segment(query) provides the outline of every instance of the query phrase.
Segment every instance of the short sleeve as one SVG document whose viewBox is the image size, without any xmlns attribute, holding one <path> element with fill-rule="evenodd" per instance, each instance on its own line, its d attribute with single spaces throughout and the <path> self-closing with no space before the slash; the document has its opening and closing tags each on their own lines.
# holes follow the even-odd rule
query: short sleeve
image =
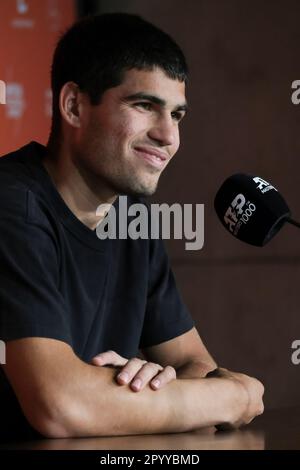
<svg viewBox="0 0 300 470">
<path fill-rule="evenodd" d="M 151 240 L 150 263 L 148 297 L 145 317 L 140 344 L 140 349 L 162 343 L 178 336 L 190 330 L 194 325 L 193 320 L 182 300 L 181 296 L 177 288 L 174 276 L 169 264 L 168 256 L 162 240 Z"/>
<path fill-rule="evenodd" d="M 55 240 L 54 231 L 41 209 L 35 201 L 35 197 L 31 191 L 18 191 L 12 193 L 5 191 L 5 197 L 9 199 L 9 203 L 2 201 L 0 209 L 0 338 L 5 341 L 27 337 L 47 337 L 61 340 L 71 344 L 71 336 L 66 321 L 66 311 L 63 297 L 59 290 L 59 254 Z"/>
</svg>

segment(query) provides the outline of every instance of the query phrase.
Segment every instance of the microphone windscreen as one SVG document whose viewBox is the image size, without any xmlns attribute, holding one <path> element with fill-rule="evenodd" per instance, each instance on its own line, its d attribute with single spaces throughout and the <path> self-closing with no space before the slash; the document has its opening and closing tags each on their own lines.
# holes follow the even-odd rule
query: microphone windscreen
<svg viewBox="0 0 300 470">
<path fill-rule="evenodd" d="M 257 176 L 253 176 L 245 174 L 236 174 L 226 179 L 222 185 L 216 195 L 214 204 L 217 215 L 225 228 L 238 239 L 255 246 L 264 246 L 267 242 L 273 238 L 290 216 L 290 210 L 283 198 L 272 184 Z"/>
</svg>

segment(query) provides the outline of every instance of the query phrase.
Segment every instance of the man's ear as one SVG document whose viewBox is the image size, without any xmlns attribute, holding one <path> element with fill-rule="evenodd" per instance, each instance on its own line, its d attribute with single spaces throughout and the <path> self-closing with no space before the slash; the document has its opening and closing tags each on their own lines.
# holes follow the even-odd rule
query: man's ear
<svg viewBox="0 0 300 470">
<path fill-rule="evenodd" d="M 77 84 L 73 82 L 66 82 L 61 89 L 59 99 L 59 104 L 60 112 L 62 117 L 70 126 L 78 128 L 81 126 L 81 114 L 82 94 Z"/>
</svg>

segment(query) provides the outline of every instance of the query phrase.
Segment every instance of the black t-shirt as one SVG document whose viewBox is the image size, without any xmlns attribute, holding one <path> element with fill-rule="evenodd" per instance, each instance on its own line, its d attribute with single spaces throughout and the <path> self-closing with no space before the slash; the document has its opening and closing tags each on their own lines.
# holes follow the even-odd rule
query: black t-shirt
<svg viewBox="0 0 300 470">
<path fill-rule="evenodd" d="M 79 358 L 88 363 L 97 353 L 111 349 L 128 358 L 136 356 L 139 349 L 158 344 L 178 336 L 191 329 L 194 324 L 179 295 L 162 241 L 148 239 L 100 240 L 95 231 L 91 230 L 78 220 L 61 198 L 42 163 L 45 148 L 40 144 L 33 142 L 19 150 L 0 159 L 0 339 L 6 342 L 13 339 L 28 337 L 44 337 L 57 339 L 68 343 Z M 1 428 L 0 435 L 14 437 L 18 434 L 31 436 L 31 429 L 22 415 L 12 390 L 1 369 L 0 380 L 0 410 Z"/>
</svg>

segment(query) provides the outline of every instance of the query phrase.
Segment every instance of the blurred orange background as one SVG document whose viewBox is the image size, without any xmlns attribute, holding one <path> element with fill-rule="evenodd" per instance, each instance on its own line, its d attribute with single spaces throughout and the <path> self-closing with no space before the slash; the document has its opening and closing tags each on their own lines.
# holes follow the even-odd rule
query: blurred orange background
<svg viewBox="0 0 300 470">
<path fill-rule="evenodd" d="M 0 79 L 6 83 L 6 104 L 0 104 L 0 156 L 21 146 L 32 140 L 37 140 L 45 145 L 49 133 L 51 117 L 51 106 L 50 73 L 52 57 L 55 45 L 60 35 L 76 18 L 74 0 L 0 0 L 0 38 L 1 42 L 0 53 Z"/>
</svg>

